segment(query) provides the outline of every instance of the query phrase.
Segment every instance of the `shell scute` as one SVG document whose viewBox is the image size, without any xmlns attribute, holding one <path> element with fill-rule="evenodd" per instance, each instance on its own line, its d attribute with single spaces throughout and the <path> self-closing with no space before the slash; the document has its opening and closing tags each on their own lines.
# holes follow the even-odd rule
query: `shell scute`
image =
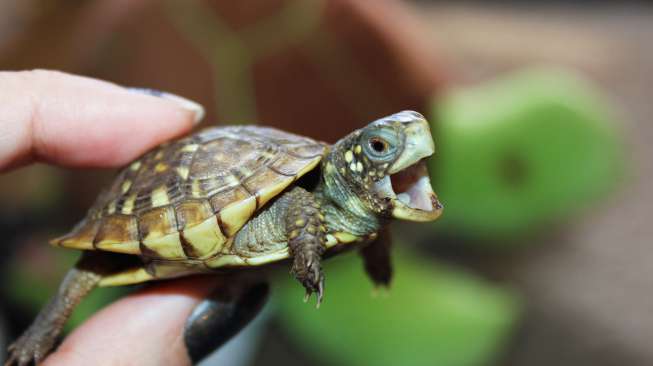
<svg viewBox="0 0 653 366">
<path fill-rule="evenodd" d="M 80 223 L 68 234 L 62 237 L 52 240 L 51 244 L 69 248 L 87 250 L 94 249 L 93 243 L 100 226 L 100 220 L 94 219 L 88 219 L 90 220 L 85 220 Z"/>
<path fill-rule="evenodd" d="M 103 250 L 112 251 L 129 254 L 139 254 L 139 237 L 138 224 L 136 217 L 129 215 L 115 214 L 103 218 L 100 224 L 98 232 L 95 236 L 93 244 L 95 248 Z"/>
<path fill-rule="evenodd" d="M 181 202 L 175 207 L 177 226 L 179 230 L 183 230 L 185 228 L 194 226 L 199 224 L 206 220 L 206 218 L 213 215 L 213 211 L 208 200 L 189 200 L 187 201 Z"/>
</svg>

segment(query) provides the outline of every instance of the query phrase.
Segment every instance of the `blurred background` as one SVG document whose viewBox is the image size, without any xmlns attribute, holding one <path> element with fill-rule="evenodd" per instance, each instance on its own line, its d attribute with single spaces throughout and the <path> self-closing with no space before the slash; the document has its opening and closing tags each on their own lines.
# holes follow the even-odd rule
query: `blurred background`
<svg viewBox="0 0 653 366">
<path fill-rule="evenodd" d="M 251 326 L 204 365 L 428 365 L 451 366 L 496 365 L 653 365 L 653 297 L 650 211 L 653 206 L 653 124 L 649 121 L 653 111 L 653 8 L 645 2 L 609 1 L 482 1 L 316 0 L 92 1 L 0 0 L 0 70 L 49 68 L 105 79 L 124 85 L 155 88 L 186 96 L 203 104 L 208 112 L 204 125 L 260 122 L 330 142 L 375 119 L 407 108 L 422 112 L 432 122 L 438 154 L 430 161 L 434 186 L 446 208 L 442 219 L 429 225 L 396 224 L 394 228 L 396 278 L 390 291 L 375 295 L 355 252 L 327 261 L 327 298 L 319 311 L 301 301 L 302 290 L 283 269 L 275 278 L 273 300 Z M 28 325 L 79 253 L 49 248 L 46 240 L 64 232 L 82 217 L 103 184 L 112 179 L 111 171 L 74 171 L 35 164 L 0 177 L 0 262 L 0 343 L 17 336 Z M 129 289 L 101 289 L 88 299 L 74 316 L 72 326 Z"/>
</svg>

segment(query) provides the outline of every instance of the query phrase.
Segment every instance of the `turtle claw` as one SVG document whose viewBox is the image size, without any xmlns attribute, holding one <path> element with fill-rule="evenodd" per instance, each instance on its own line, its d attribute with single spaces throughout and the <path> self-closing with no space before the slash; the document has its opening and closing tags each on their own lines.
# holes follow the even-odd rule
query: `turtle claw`
<svg viewBox="0 0 653 366">
<path fill-rule="evenodd" d="M 311 260 L 307 260 L 305 265 L 302 265 L 302 259 L 296 259 L 292 272 L 296 278 L 300 281 L 306 290 L 303 300 L 305 303 L 308 302 L 312 294 L 315 293 L 317 300 L 318 309 L 323 299 L 324 287 L 324 278 L 319 261 Z"/>
<path fill-rule="evenodd" d="M 54 340 L 51 340 L 38 332 L 34 332 L 30 329 L 28 332 L 19 338 L 7 348 L 8 352 L 8 356 L 4 366 L 18 366 L 37 365 L 41 363 L 41 362 L 54 346 Z"/>
<path fill-rule="evenodd" d="M 323 299 L 324 287 L 324 276 L 321 276 L 318 285 L 317 293 L 316 294 L 317 298 L 316 309 L 319 309 Z"/>
<path fill-rule="evenodd" d="M 315 293 L 316 295 L 317 302 L 316 303 L 316 308 L 319 309 L 323 299 L 324 289 L 324 277 L 325 276 L 321 275 L 318 282 L 315 286 L 316 287 L 312 288 L 307 287 L 304 295 L 303 302 L 306 303 L 309 301 L 312 294 Z"/>
</svg>

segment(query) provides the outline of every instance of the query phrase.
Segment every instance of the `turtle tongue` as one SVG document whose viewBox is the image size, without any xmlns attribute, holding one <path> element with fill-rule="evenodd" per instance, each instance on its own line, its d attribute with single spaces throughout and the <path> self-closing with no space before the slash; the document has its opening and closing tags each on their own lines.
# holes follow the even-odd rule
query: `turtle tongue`
<svg viewBox="0 0 653 366">
<path fill-rule="evenodd" d="M 390 176 L 392 191 L 396 193 L 397 199 L 410 208 L 426 211 L 431 211 L 437 208 L 434 204 L 434 199 L 435 195 L 431 187 L 430 179 L 428 174 L 428 170 L 424 160 L 420 160 L 419 162 L 405 169 Z"/>
<path fill-rule="evenodd" d="M 428 177 L 422 177 L 417 180 L 417 182 L 408 188 L 408 190 L 397 195 L 398 200 L 410 207 L 426 211 L 430 211 L 434 208 L 431 197 L 433 192 L 432 193 L 430 182 Z"/>
</svg>

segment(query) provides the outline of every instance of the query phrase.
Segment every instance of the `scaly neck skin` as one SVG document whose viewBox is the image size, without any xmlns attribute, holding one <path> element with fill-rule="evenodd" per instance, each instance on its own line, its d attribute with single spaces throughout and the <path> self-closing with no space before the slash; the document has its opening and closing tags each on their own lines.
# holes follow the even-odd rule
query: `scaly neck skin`
<svg viewBox="0 0 653 366">
<path fill-rule="evenodd" d="M 321 204 L 326 220 L 328 232 L 346 232 L 361 237 L 377 232 L 381 227 L 383 222 L 361 199 L 352 189 L 340 171 L 343 165 L 342 157 L 346 149 L 339 143 L 334 145 L 322 164 L 322 176 L 315 193 Z"/>
</svg>

